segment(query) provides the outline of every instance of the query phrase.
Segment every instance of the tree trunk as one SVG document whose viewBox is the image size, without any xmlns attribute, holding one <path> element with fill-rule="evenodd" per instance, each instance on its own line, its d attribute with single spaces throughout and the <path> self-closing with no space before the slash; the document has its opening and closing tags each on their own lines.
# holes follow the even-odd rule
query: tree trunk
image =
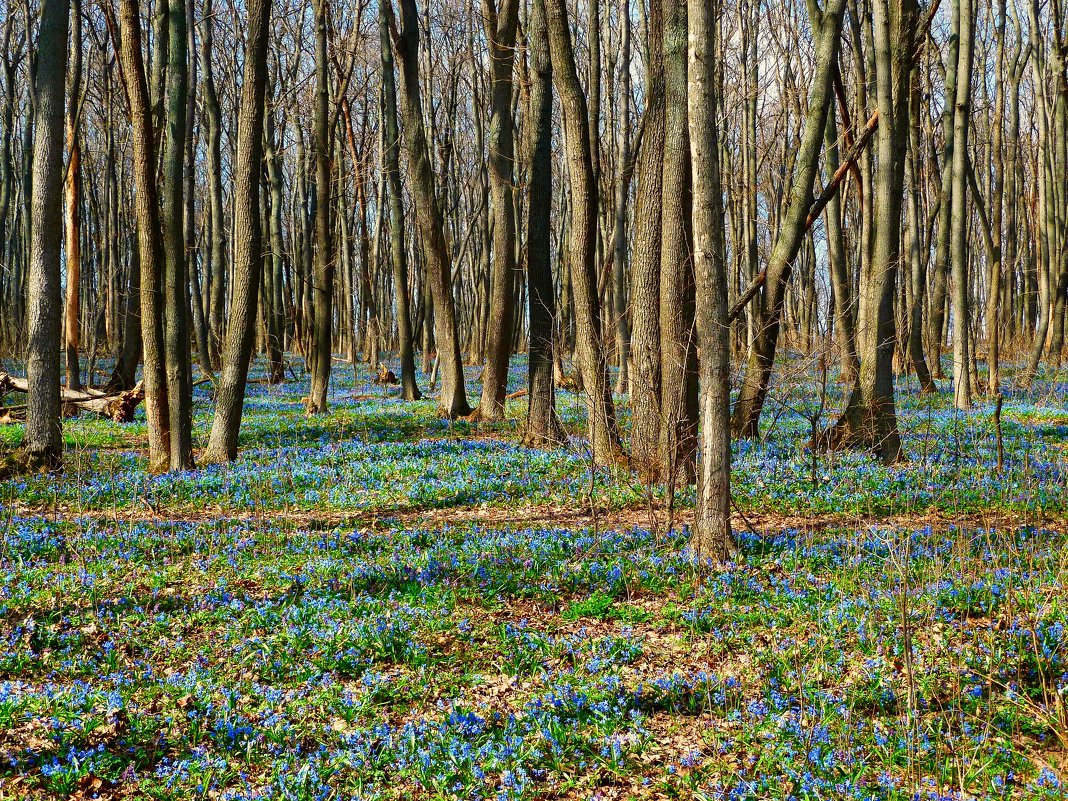
<svg viewBox="0 0 1068 801">
<path fill-rule="evenodd" d="M 514 326 L 514 289 L 516 277 L 516 233 L 513 191 L 513 170 L 514 152 L 512 111 L 512 77 L 519 9 L 519 0 L 502 0 L 498 10 L 495 0 L 483 0 L 483 13 L 486 37 L 490 49 L 491 105 L 488 166 L 493 218 L 493 270 L 482 394 L 478 411 L 484 420 L 500 420 L 504 418 L 504 405 Z"/>
<path fill-rule="evenodd" d="M 27 352 L 28 409 L 22 451 L 25 464 L 32 469 L 55 469 L 61 464 L 62 444 L 59 361 L 61 298 L 60 286 L 62 217 L 64 97 L 67 63 L 69 5 L 66 0 L 42 0 L 36 71 L 33 85 L 36 121 L 32 163 L 32 195 L 28 285 L 29 293 L 28 311 L 29 323 Z"/>
<path fill-rule="evenodd" d="M 893 304 L 900 256 L 900 225 L 904 186 L 904 165 L 908 144 L 910 75 L 919 11 L 916 0 L 874 0 L 873 16 L 876 96 L 880 117 L 877 133 L 878 160 L 875 176 L 875 218 L 878 222 L 873 243 L 872 269 L 867 272 L 863 284 L 862 313 L 858 341 L 861 368 L 844 413 L 823 439 L 831 448 L 852 447 L 872 449 L 886 464 L 897 462 L 902 456 L 894 398 L 893 356 L 896 336 Z"/>
<path fill-rule="evenodd" d="M 206 463 L 219 463 L 235 459 L 250 359 L 254 343 L 263 259 L 262 224 L 260 213 L 260 176 L 263 164 L 264 113 L 271 0 L 248 0 L 244 73 L 238 119 L 234 195 L 234 289 L 231 315 L 227 330 L 223 366 L 216 398 L 216 409 L 208 445 L 202 460 Z"/>
<path fill-rule="evenodd" d="M 397 31 L 391 1 L 385 4 L 395 52 L 400 62 L 402 78 L 400 96 L 405 135 L 408 145 L 409 167 L 418 225 L 422 236 L 426 274 L 434 305 L 434 335 L 442 377 L 439 411 L 449 420 L 469 414 L 471 410 L 467 402 L 452 286 L 450 259 L 445 238 L 442 213 L 434 187 L 434 178 L 423 119 L 419 69 L 419 23 L 415 0 L 401 0 L 401 28 Z"/>
<path fill-rule="evenodd" d="M 315 0 L 315 19 L 316 37 L 315 44 L 316 82 L 314 118 L 315 189 L 316 193 L 314 225 L 313 305 L 312 335 L 310 352 L 311 384 L 306 409 L 309 414 L 326 414 L 328 406 L 327 400 L 332 363 L 333 288 L 336 269 L 336 257 L 332 219 L 332 157 L 333 141 L 329 102 L 328 17 L 329 6 L 327 0 Z"/>
<path fill-rule="evenodd" d="M 833 101 L 832 86 L 833 67 L 836 63 L 845 0 L 831 0 L 813 25 L 818 23 L 817 60 L 801 144 L 794 166 L 788 208 L 775 240 L 758 306 L 751 313 L 756 315 L 757 327 L 741 390 L 732 413 L 732 430 L 737 437 L 750 438 L 758 436 L 760 417 L 767 394 L 774 362 L 786 293 L 793 261 L 796 257 L 807 229 L 807 219 L 813 199 L 813 183 L 819 164 L 819 156 L 825 132 L 826 119 Z"/>
<path fill-rule="evenodd" d="M 968 141 L 971 107 L 970 103 L 972 60 L 974 37 L 974 10 L 972 0 L 954 0 L 960 9 L 955 13 L 959 18 L 959 51 L 953 132 L 953 155 L 951 168 L 951 258 L 953 285 L 953 354 L 954 406 L 964 411 L 971 407 L 971 384 L 969 366 L 969 353 L 970 309 L 968 263 L 969 254 L 968 225 L 970 215 L 968 205 Z"/>
<path fill-rule="evenodd" d="M 185 0 L 168 0 L 167 132 L 163 168 L 163 243 L 165 262 L 164 335 L 170 426 L 170 466 L 173 471 L 193 468 L 192 435 L 192 392 L 190 350 L 188 331 L 189 290 L 184 223 L 184 187 L 185 141 L 188 134 L 186 114 L 188 95 L 188 38 Z"/>
<path fill-rule="evenodd" d="M 81 177 L 81 153 L 78 122 L 81 98 L 82 64 L 81 0 L 71 0 L 72 13 L 69 61 L 69 83 L 71 88 L 67 103 L 66 125 L 67 163 L 65 202 L 66 261 L 67 273 L 65 327 L 66 387 L 77 392 L 81 388 L 79 357 L 79 332 L 81 276 L 81 230 L 79 208 Z"/>
<path fill-rule="evenodd" d="M 555 321 L 555 300 L 550 249 L 551 241 L 552 179 L 552 73 L 545 19 L 544 0 L 533 0 L 527 33 L 531 64 L 531 81 L 527 128 L 527 145 L 529 169 L 529 195 L 527 207 L 527 266 L 529 326 L 528 369 L 529 404 L 524 444 L 533 448 L 563 442 L 563 433 L 555 410 L 553 342 Z"/>
<path fill-rule="evenodd" d="M 209 202 L 207 206 L 211 222 L 210 260 L 211 268 L 207 283 L 209 287 L 209 349 L 214 368 L 218 368 L 225 326 L 225 290 L 227 271 L 226 227 L 223 198 L 223 174 L 221 154 L 221 109 L 213 74 L 213 0 L 205 0 L 203 16 L 201 23 L 200 62 L 203 78 L 204 104 L 206 127 L 206 172 Z"/>
<path fill-rule="evenodd" d="M 730 524 L 730 473 L 731 465 L 729 331 L 727 300 L 726 250 L 719 165 L 717 48 L 718 4 L 715 0 L 690 0 L 688 17 L 689 67 L 689 137 L 693 170 L 693 214 L 694 262 L 697 298 L 696 328 L 700 353 L 700 455 L 695 521 L 690 546 L 697 559 L 727 560 L 735 549 Z"/>
<path fill-rule="evenodd" d="M 136 189 L 134 195 L 138 234 L 142 336 L 144 365 L 145 403 L 148 426 L 150 472 L 165 472 L 170 462 L 172 432 L 169 414 L 168 389 L 163 350 L 163 285 L 161 271 L 163 260 L 156 168 L 155 137 L 142 50 L 139 0 L 120 0 L 121 36 L 116 30 L 118 55 L 124 73 L 132 127 L 133 176 Z"/>
<path fill-rule="evenodd" d="M 660 299 L 661 420 L 659 434 L 658 463 L 660 478 L 669 483 L 692 483 L 696 477 L 698 393 L 695 330 L 692 187 L 687 102 L 687 23 L 685 2 L 672 2 L 665 4 L 663 46 L 665 73 L 665 137 L 664 141 Z"/>
<path fill-rule="evenodd" d="M 598 189 L 594 181 L 594 157 L 591 149 L 587 103 L 578 78 L 565 0 L 546 0 L 546 20 L 554 75 L 561 98 L 566 136 L 566 153 L 571 195 L 571 220 L 568 247 L 575 307 L 576 342 L 587 409 L 591 452 L 596 463 L 609 464 L 619 460 L 620 447 L 614 407 L 601 340 L 601 320 L 595 259 L 596 254 Z"/>
<path fill-rule="evenodd" d="M 663 18 L 664 0 L 651 0 L 646 28 L 647 38 L 645 59 L 646 105 L 644 114 L 642 143 L 638 161 L 638 181 L 635 200 L 633 246 L 631 262 L 631 310 L 632 316 L 631 349 L 633 364 L 630 384 L 631 430 L 630 467 L 646 480 L 655 481 L 659 475 L 659 437 L 661 418 L 660 297 L 662 234 L 663 172 L 665 137 L 665 85 L 663 43 Z"/>
</svg>

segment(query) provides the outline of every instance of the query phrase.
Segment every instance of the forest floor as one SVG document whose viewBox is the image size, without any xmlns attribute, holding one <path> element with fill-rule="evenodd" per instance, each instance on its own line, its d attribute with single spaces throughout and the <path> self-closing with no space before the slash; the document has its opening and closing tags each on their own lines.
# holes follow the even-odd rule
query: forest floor
<svg viewBox="0 0 1068 801">
<path fill-rule="evenodd" d="M 0 798 L 395 799 L 736 799 L 1059 799 L 1068 796 L 1068 383 L 1049 375 L 1026 390 L 1006 387 L 999 471 L 992 401 L 964 414 L 952 410 L 949 390 L 922 398 L 902 379 L 898 407 L 908 461 L 886 468 L 860 452 L 814 457 L 805 447 L 813 424 L 826 425 L 843 402 L 840 386 L 822 387 L 803 360 L 787 358 L 770 395 L 761 442 L 736 443 L 733 481 L 740 559 L 723 569 L 698 569 L 685 549 L 694 491 L 680 488 L 672 501 L 620 469 L 590 470 L 579 399 L 562 392 L 557 399 L 572 442 L 566 450 L 527 450 L 516 444 L 526 399 L 509 401 L 507 422 L 493 425 L 443 421 L 432 399 L 404 404 L 360 367 L 335 366 L 330 415 L 309 419 L 301 411 L 307 381 L 250 385 L 238 462 L 184 474 L 146 474 L 143 420 L 124 426 L 83 416 L 65 424 L 66 470 L 60 477 L 30 476 L 0 483 Z M 206 386 L 196 390 L 196 440 L 206 440 L 212 408 Z M 0 425 L 0 450 L 18 443 L 21 429 Z M 509 390 L 525 385 L 525 363 L 516 360 Z M 469 393 L 476 399 L 478 369 L 470 369 Z"/>
</svg>

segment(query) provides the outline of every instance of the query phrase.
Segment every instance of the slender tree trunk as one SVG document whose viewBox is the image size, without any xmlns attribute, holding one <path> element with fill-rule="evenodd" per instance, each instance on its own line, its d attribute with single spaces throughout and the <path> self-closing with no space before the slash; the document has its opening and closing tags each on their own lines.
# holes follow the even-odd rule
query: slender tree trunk
<svg viewBox="0 0 1068 801">
<path fill-rule="evenodd" d="M 872 267 L 863 283 L 862 313 L 858 341 L 860 371 L 845 410 L 823 442 L 833 448 L 852 447 L 872 449 L 885 463 L 897 462 L 902 456 L 894 398 L 893 356 L 896 337 L 893 303 L 900 257 L 900 225 L 904 187 L 904 166 L 908 144 L 910 75 L 919 15 L 916 0 L 873 0 L 873 27 L 876 101 L 881 115 L 876 137 L 878 156 L 875 178 L 875 218 L 879 221 L 874 235 Z"/>
<path fill-rule="evenodd" d="M 757 319 L 756 337 L 750 354 L 742 387 L 732 413 L 732 430 L 737 437 L 750 438 L 758 436 L 760 417 L 767 394 L 774 362 L 786 293 L 793 262 L 797 255 L 807 229 L 806 222 L 813 199 L 813 184 L 819 164 L 819 156 L 825 133 L 826 119 L 833 101 L 832 76 L 837 57 L 845 0 L 829 0 L 818 21 L 817 61 L 801 143 L 794 166 L 788 208 L 775 240 L 758 306 L 751 312 Z"/>
<path fill-rule="evenodd" d="M 284 273 L 284 247 L 282 227 L 283 181 L 273 111 L 266 114 L 266 136 L 265 140 L 268 180 L 270 188 L 270 216 L 269 220 L 270 242 L 270 261 L 271 279 L 269 283 L 271 292 L 269 307 L 264 310 L 268 323 L 267 357 L 268 361 L 268 383 L 279 384 L 285 381 L 284 355 L 285 343 L 285 312 L 283 295 Z"/>
<path fill-rule="evenodd" d="M 402 396 L 405 400 L 419 400 L 422 396 L 416 380 L 407 252 L 400 167 L 400 133 L 397 116 L 397 98 L 393 55 L 389 40 L 386 2 L 380 4 L 380 48 L 382 71 L 383 169 L 386 173 L 389 209 L 389 234 L 390 256 L 394 288 L 401 368 Z"/>
<path fill-rule="evenodd" d="M 928 394 L 935 393 L 937 389 L 927 364 L 923 346 L 923 311 L 927 286 L 928 245 L 921 230 L 919 162 L 920 158 L 919 131 L 921 97 L 919 83 L 919 70 L 915 66 L 913 72 L 910 108 L 909 145 L 907 167 L 910 192 L 908 201 L 907 222 L 911 234 L 909 251 L 911 266 L 912 305 L 910 312 L 908 332 L 908 348 L 909 358 L 916 372 L 922 393 Z M 921 242 L 924 250 L 921 254 Z"/>
<path fill-rule="evenodd" d="M 467 402 L 452 286 L 450 258 L 445 238 L 443 217 L 434 186 L 434 178 L 423 119 L 419 71 L 419 23 L 415 0 L 401 0 L 401 28 L 397 33 L 391 5 L 387 3 L 391 33 L 395 52 L 400 61 L 402 77 L 400 95 L 405 137 L 408 143 L 409 166 L 417 219 L 423 242 L 426 275 L 434 306 L 434 334 L 442 380 L 439 409 L 443 416 L 452 419 L 469 414 L 471 410 Z"/>
<path fill-rule="evenodd" d="M 842 206 L 840 196 L 836 193 L 827 204 L 824 218 L 826 226 L 828 262 L 834 305 L 834 332 L 838 351 L 841 382 L 851 384 L 855 379 L 857 371 L 856 336 L 852 284 L 846 251 L 842 223 Z M 825 136 L 826 160 L 826 172 L 832 177 L 840 167 L 838 139 L 838 130 L 833 111 L 828 111 Z"/>
<path fill-rule="evenodd" d="M 954 99 L 944 103 L 942 119 L 943 143 L 942 155 L 941 196 L 937 228 L 938 233 L 933 268 L 928 337 L 934 378 L 944 378 L 941 355 L 944 339 L 947 293 L 947 276 L 950 260 L 949 252 L 952 228 L 952 169 L 955 141 L 954 132 L 959 60 L 960 34 L 960 6 L 958 2 L 953 2 L 951 28 L 945 58 L 945 97 Z"/>
<path fill-rule="evenodd" d="M 974 10 L 972 0 L 957 0 L 959 22 L 959 52 L 953 133 L 953 156 L 951 168 L 951 259 L 953 283 L 954 393 L 954 406 L 964 411 L 971 407 L 971 385 L 969 363 L 970 306 L 968 264 L 969 253 L 968 230 L 969 213 L 968 202 L 968 142 L 971 108 L 970 104 L 972 60 L 974 37 Z"/>
<path fill-rule="evenodd" d="M 613 294 L 618 370 L 618 376 L 615 390 L 619 395 L 629 392 L 630 334 L 627 311 L 627 284 L 626 279 L 628 250 L 627 229 L 627 206 L 629 195 L 629 163 L 631 159 L 631 37 L 630 0 L 620 0 L 619 24 L 620 28 L 620 99 L 619 142 L 617 156 L 618 177 L 613 234 Z"/>
<path fill-rule="evenodd" d="M 514 289 L 517 269 L 515 211 L 512 185 L 514 153 L 512 106 L 512 77 L 519 9 L 519 0 L 502 0 L 498 10 L 495 0 L 483 0 L 483 18 L 490 52 L 491 106 L 488 165 L 493 217 L 493 270 L 482 394 L 478 411 L 484 420 L 502 420 L 514 328 Z"/>
<path fill-rule="evenodd" d="M 336 256 L 332 218 L 332 159 L 333 141 L 329 102 L 328 23 L 328 0 L 316 0 L 315 12 L 316 28 L 316 84 L 314 118 L 315 187 L 316 197 L 314 220 L 314 260 L 312 290 L 313 312 L 311 350 L 311 384 L 307 405 L 308 414 L 323 414 L 327 412 L 327 400 L 332 364 L 333 291 L 336 268 Z"/>
<path fill-rule="evenodd" d="M 145 403 L 148 425 L 150 473 L 166 471 L 170 461 L 172 432 L 169 414 L 168 387 L 164 361 L 163 284 L 161 271 L 163 259 L 156 167 L 155 134 L 142 52 L 139 0 L 120 0 L 121 36 L 117 31 L 119 58 L 125 79 L 132 129 L 133 176 L 136 189 L 134 195 L 138 234 L 142 336 L 144 365 Z"/>
<path fill-rule="evenodd" d="M 620 457 L 620 447 L 614 407 L 602 345 L 600 305 L 597 292 L 596 255 L 598 190 L 595 183 L 594 162 L 589 133 L 590 113 L 578 78 L 565 0 L 546 0 L 546 20 L 553 68 L 563 110 L 566 135 L 566 154 L 571 193 L 571 221 L 568 248 L 575 304 L 576 342 L 587 408 L 591 450 L 595 461 L 600 464 L 613 463 Z"/>
<path fill-rule="evenodd" d="M 203 77 L 203 91 L 206 129 L 206 174 L 208 186 L 208 210 L 211 221 L 210 260 L 211 272 L 208 276 L 209 294 L 209 349 L 214 367 L 219 368 L 225 324 L 225 288 L 228 269 L 223 192 L 223 171 L 221 153 L 221 108 L 215 83 L 213 67 L 214 51 L 213 23 L 214 19 L 213 0 L 205 0 L 200 39 L 200 64 Z"/>
<path fill-rule="evenodd" d="M 81 277 L 81 230 L 79 208 L 81 189 L 81 152 L 78 125 L 78 114 L 81 101 L 82 51 L 81 0 L 71 0 L 72 14 L 68 80 L 70 87 L 66 118 L 67 164 L 65 201 L 66 263 L 67 269 L 65 343 L 66 367 L 66 385 L 69 390 L 80 391 L 82 387 L 79 360 L 79 332 Z"/>
</svg>

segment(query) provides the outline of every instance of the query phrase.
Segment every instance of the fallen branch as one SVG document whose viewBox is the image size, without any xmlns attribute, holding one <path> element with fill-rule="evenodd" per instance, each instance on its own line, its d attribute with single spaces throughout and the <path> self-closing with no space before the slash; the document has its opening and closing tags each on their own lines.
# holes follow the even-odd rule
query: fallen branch
<svg viewBox="0 0 1068 801">
<path fill-rule="evenodd" d="M 837 193 L 846 175 L 854 171 L 859 183 L 859 173 L 856 164 L 879 125 L 879 112 L 877 108 L 870 116 L 855 142 L 849 143 L 852 138 L 848 125 L 845 130 L 848 150 L 845 158 L 822 191 L 819 197 L 814 200 L 807 215 L 804 230 L 807 234 L 830 201 Z M 761 270 L 731 308 L 729 314 L 729 322 L 734 322 L 752 299 L 763 284 L 766 277 L 766 268 Z M 926 41 L 926 36 L 941 0 L 934 0 L 919 31 L 918 43 L 913 54 L 914 58 L 918 57 Z M 840 76 L 836 66 L 836 94 L 844 114 L 847 110 L 840 84 Z"/>
<path fill-rule="evenodd" d="M 111 394 L 107 394 L 96 390 L 77 392 L 64 388 L 60 388 L 60 400 L 66 406 L 81 411 L 87 411 L 121 423 L 132 422 L 136 408 L 144 399 L 144 384 L 139 382 L 133 389 Z M 0 371 L 0 397 L 10 392 L 28 393 L 28 383 L 26 379 L 18 378 Z M 6 409 L 0 423 L 9 423 L 24 419 L 24 407 L 11 407 Z"/>
</svg>

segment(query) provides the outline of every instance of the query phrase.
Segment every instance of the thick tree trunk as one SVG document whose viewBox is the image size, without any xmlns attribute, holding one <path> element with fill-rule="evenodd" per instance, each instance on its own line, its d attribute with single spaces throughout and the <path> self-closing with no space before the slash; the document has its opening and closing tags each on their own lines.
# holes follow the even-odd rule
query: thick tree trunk
<svg viewBox="0 0 1068 801">
<path fill-rule="evenodd" d="M 731 466 L 729 332 L 727 297 L 726 254 L 719 161 L 717 48 L 718 2 L 714 0 L 690 0 L 688 17 L 689 43 L 689 139 L 692 156 L 694 260 L 697 300 L 696 327 L 700 353 L 700 462 L 697 474 L 697 500 L 694 527 L 690 545 L 697 559 L 727 560 L 735 549 L 730 524 L 730 472 Z"/>
<path fill-rule="evenodd" d="M 260 214 L 260 176 L 263 164 L 264 113 L 271 0 L 248 0 L 244 74 L 238 118 L 234 194 L 234 293 L 212 428 L 203 462 L 218 463 L 235 459 L 249 366 L 254 343 L 263 259 L 262 220 Z"/>
<path fill-rule="evenodd" d="M 553 342 L 555 322 L 555 300 L 550 249 L 551 241 L 552 181 L 552 70 L 546 29 L 544 0 L 533 0 L 527 33 L 531 64 L 531 83 L 527 124 L 529 176 L 529 195 L 527 207 L 527 266 L 529 326 L 528 369 L 529 404 L 524 444 L 534 447 L 560 443 L 564 439 L 555 408 Z"/>
<path fill-rule="evenodd" d="M 665 136 L 665 85 L 663 43 L 663 16 L 664 0 L 651 0 L 646 28 L 647 32 L 645 81 L 647 89 L 642 142 L 638 160 L 638 181 L 635 200 L 633 246 L 631 261 L 631 349 L 633 365 L 630 380 L 631 434 L 630 467 L 647 480 L 654 481 L 659 477 L 659 436 L 661 420 L 660 298 L 662 235 L 663 175 Z"/>
<path fill-rule="evenodd" d="M 27 348 L 28 412 L 22 447 L 23 460 L 30 469 L 55 469 L 61 464 L 62 445 L 59 361 L 61 299 L 60 282 L 62 227 L 64 93 L 66 79 L 69 6 L 67 0 L 42 0 L 37 63 L 34 85 L 36 127 L 33 145 L 31 225 L 28 285 L 29 330 Z"/>
<path fill-rule="evenodd" d="M 692 483 L 696 477 L 698 393 L 695 330 L 692 187 L 687 102 L 687 20 L 685 2 L 672 2 L 665 5 L 663 44 L 665 72 L 665 138 L 664 143 L 660 296 L 659 300 L 660 332 L 661 387 L 658 462 L 660 478 L 669 483 Z"/>
<path fill-rule="evenodd" d="M 192 433 L 192 393 L 190 347 L 188 332 L 189 293 L 184 222 L 184 173 L 186 138 L 188 134 L 187 108 L 188 92 L 188 37 L 185 0 L 168 0 L 168 48 L 166 122 L 167 135 L 163 163 L 163 241 L 165 269 L 164 335 L 170 426 L 170 466 L 173 471 L 193 468 Z"/>
</svg>

